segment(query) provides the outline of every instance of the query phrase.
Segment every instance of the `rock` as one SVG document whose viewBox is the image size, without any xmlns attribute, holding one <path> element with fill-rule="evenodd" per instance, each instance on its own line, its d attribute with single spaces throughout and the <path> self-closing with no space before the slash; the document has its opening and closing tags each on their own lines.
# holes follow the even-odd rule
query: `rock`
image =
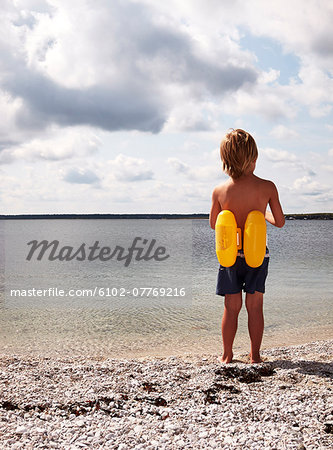
<svg viewBox="0 0 333 450">
<path fill-rule="evenodd" d="M 326 422 L 324 425 L 324 431 L 329 434 L 333 434 L 333 421 L 331 422 Z"/>
<path fill-rule="evenodd" d="M 23 434 L 27 432 L 28 430 L 28 428 L 26 426 L 22 425 L 21 425 L 17 427 L 15 431 L 16 434 Z"/>
<path fill-rule="evenodd" d="M 74 422 L 76 426 L 80 427 L 84 427 L 85 423 L 85 421 L 80 419 L 78 420 L 77 420 Z"/>
<path fill-rule="evenodd" d="M 134 427 L 133 431 L 137 434 L 141 434 L 143 427 L 140 425 L 138 425 Z"/>
<path fill-rule="evenodd" d="M 105 439 L 108 441 L 114 438 L 115 434 L 113 433 L 108 433 L 105 435 Z"/>
<path fill-rule="evenodd" d="M 208 436 L 208 432 L 206 431 L 201 431 L 199 434 L 199 438 L 207 438 Z"/>
</svg>

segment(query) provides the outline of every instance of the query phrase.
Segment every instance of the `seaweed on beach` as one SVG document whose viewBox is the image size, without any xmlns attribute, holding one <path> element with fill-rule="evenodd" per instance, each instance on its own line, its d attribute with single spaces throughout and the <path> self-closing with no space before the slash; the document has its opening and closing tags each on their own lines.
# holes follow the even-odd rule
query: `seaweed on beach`
<svg viewBox="0 0 333 450">
<path fill-rule="evenodd" d="M 253 367 L 245 367 L 243 368 L 235 366 L 228 366 L 219 368 L 215 370 L 215 375 L 220 375 L 226 378 L 236 379 L 240 382 L 245 383 L 251 383 L 263 381 L 261 377 L 270 376 L 274 375 L 275 371 L 273 367 L 269 365 L 263 365 L 265 366 Z"/>
<path fill-rule="evenodd" d="M 226 385 L 222 383 L 215 382 L 212 386 L 207 389 L 203 390 L 204 395 L 205 393 L 205 397 L 204 399 L 205 403 L 214 404 L 212 403 L 219 404 L 221 403 L 218 399 L 217 394 L 221 391 L 227 391 L 233 394 L 237 394 L 241 392 L 240 390 L 231 385 Z"/>
</svg>

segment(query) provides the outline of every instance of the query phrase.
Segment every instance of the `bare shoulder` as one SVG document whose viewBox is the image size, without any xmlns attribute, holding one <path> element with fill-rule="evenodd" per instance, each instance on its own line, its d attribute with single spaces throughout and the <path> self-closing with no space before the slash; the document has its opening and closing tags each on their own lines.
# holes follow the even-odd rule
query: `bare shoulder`
<svg viewBox="0 0 333 450">
<path fill-rule="evenodd" d="M 272 193 L 276 191 L 276 187 L 274 183 L 270 180 L 263 179 L 258 177 L 256 177 L 258 181 L 258 183 L 260 183 L 262 188 L 263 188 L 267 191 L 271 192 Z"/>
<path fill-rule="evenodd" d="M 228 183 L 227 181 L 216 186 L 215 187 L 213 190 L 213 197 L 218 197 L 223 193 L 224 193 L 227 187 Z"/>
</svg>

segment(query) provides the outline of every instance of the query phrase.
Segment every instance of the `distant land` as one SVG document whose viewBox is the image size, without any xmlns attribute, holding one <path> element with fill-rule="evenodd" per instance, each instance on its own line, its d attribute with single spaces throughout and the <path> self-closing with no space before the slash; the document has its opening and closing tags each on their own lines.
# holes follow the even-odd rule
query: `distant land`
<svg viewBox="0 0 333 450">
<path fill-rule="evenodd" d="M 209 214 L 202 213 L 184 214 L 147 214 L 141 213 L 143 214 L 31 214 L 9 215 L 0 215 L 0 220 L 19 220 L 42 219 L 116 219 L 209 219 Z M 333 220 L 333 213 L 305 213 L 301 214 L 286 214 L 285 216 L 286 220 Z"/>
</svg>

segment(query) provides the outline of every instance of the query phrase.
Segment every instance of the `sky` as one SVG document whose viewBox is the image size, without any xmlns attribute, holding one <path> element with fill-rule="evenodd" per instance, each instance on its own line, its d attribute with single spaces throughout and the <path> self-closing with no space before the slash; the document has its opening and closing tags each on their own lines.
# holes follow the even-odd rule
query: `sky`
<svg viewBox="0 0 333 450">
<path fill-rule="evenodd" d="M 209 213 L 212 188 L 228 179 L 221 169 L 218 146 L 229 128 L 243 128 L 252 134 L 257 143 L 259 155 L 255 174 L 276 183 L 285 213 L 333 212 L 333 2 L 326 0 L 231 1 L 219 0 L 132 0 L 1 0 L 0 28 L 0 214 L 123 213 Z"/>
</svg>

